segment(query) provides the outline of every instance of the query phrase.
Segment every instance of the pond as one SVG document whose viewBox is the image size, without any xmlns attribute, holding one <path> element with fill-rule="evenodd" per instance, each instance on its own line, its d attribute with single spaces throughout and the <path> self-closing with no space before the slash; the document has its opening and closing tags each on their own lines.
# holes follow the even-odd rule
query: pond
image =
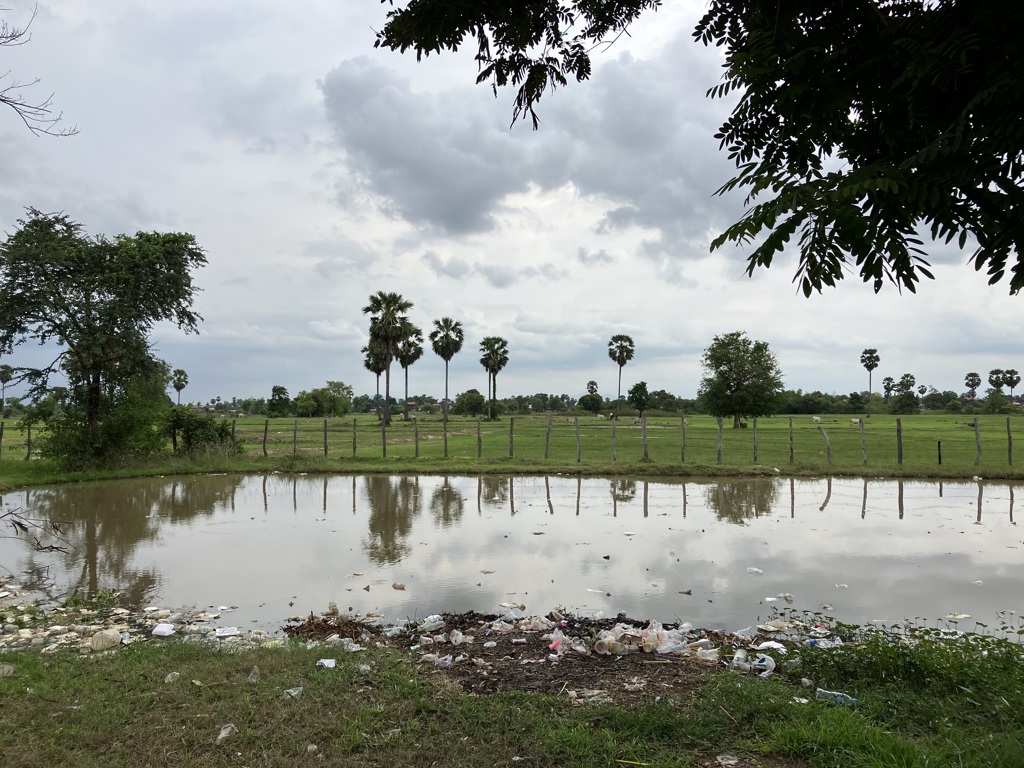
<svg viewBox="0 0 1024 768">
<path fill-rule="evenodd" d="M 342 612 L 376 613 L 389 622 L 444 611 L 502 612 L 501 603 L 522 605 L 532 614 L 563 607 L 577 613 L 689 622 L 710 628 L 737 629 L 771 617 L 777 609 L 820 610 L 845 622 L 892 622 L 921 617 L 932 624 L 952 615 L 962 630 L 1016 620 L 1024 579 L 1021 535 L 1014 518 L 1015 485 L 995 482 L 869 481 L 858 479 L 768 479 L 691 482 L 615 478 L 287 475 L 188 476 L 36 488 L 3 495 L 3 510 L 20 509 L 28 518 L 62 522 L 62 539 L 40 537 L 40 543 L 62 545 L 67 551 L 39 552 L 25 536 L 0 538 L 0 564 L 24 583 L 44 577 L 66 594 L 114 587 L 133 605 L 232 607 L 231 624 L 275 630 L 290 616 L 324 612 L 333 600 Z"/>
</svg>

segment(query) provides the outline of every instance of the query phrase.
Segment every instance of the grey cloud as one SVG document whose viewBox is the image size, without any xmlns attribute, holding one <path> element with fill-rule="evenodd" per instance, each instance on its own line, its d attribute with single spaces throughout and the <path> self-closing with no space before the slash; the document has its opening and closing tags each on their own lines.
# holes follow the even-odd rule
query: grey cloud
<svg viewBox="0 0 1024 768">
<path fill-rule="evenodd" d="M 577 252 L 576 259 L 584 265 L 594 266 L 598 266 L 610 264 L 614 261 L 614 257 L 610 255 L 603 249 L 593 252 L 589 251 L 583 247 L 580 247 Z"/>
<path fill-rule="evenodd" d="M 350 166 L 361 176 L 364 184 L 376 194 L 384 198 L 397 214 L 412 222 L 455 234 L 489 231 L 495 226 L 493 213 L 503 196 L 526 188 L 527 177 L 521 173 L 523 147 L 492 119 L 476 98 L 465 102 L 456 96 L 413 93 L 407 81 L 362 57 L 344 62 L 319 81 L 328 120 Z"/>
<path fill-rule="evenodd" d="M 480 276 L 495 288 L 506 288 L 519 281 L 539 278 L 547 280 L 557 280 L 565 276 L 565 271 L 551 263 L 544 263 L 538 266 L 513 267 L 502 264 L 478 263 L 472 264 L 460 258 L 451 258 L 446 261 L 433 251 L 427 251 L 421 258 L 437 276 L 464 279 L 474 276 Z"/>
</svg>

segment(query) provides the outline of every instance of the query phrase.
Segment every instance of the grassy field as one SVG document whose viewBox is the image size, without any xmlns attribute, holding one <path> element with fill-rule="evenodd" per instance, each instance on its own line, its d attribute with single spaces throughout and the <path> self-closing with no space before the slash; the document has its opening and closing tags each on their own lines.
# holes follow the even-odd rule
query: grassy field
<svg viewBox="0 0 1024 768">
<path fill-rule="evenodd" d="M 189 459 L 169 456 L 103 473 L 62 473 L 48 461 L 23 461 L 28 453 L 27 437 L 9 420 L 0 449 L 0 488 L 31 483 L 176 472 L 292 470 L 350 472 L 493 473 L 564 473 L 589 475 L 690 476 L 708 477 L 762 474 L 962 478 L 978 475 L 996 480 L 1024 478 L 1024 454 L 1013 451 L 1015 439 L 1024 435 L 1024 418 L 986 415 L 976 417 L 935 414 L 900 417 L 879 414 L 852 425 L 850 417 L 822 416 L 819 424 L 810 416 L 765 418 L 738 430 L 726 424 L 721 433 L 721 459 L 718 422 L 710 416 L 688 416 L 685 430 L 680 417 L 650 417 L 644 427 L 627 418 L 614 428 L 611 422 L 584 415 L 578 425 L 567 423 L 567 417 L 515 416 L 492 422 L 454 416 L 449 423 L 448 454 L 445 458 L 442 418 L 432 415 L 406 422 L 396 421 L 384 431 L 371 414 L 330 420 L 241 418 L 233 422 L 235 438 L 242 447 L 241 456 L 213 455 Z"/>
</svg>

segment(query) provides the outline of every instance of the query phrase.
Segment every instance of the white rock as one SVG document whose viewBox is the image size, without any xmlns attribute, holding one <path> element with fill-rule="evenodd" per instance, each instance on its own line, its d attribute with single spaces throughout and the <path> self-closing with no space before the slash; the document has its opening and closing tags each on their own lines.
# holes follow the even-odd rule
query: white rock
<svg viewBox="0 0 1024 768">
<path fill-rule="evenodd" d="M 90 641 L 90 647 L 93 651 L 100 652 L 115 647 L 121 643 L 121 634 L 115 629 L 103 629 L 93 635 Z"/>
</svg>

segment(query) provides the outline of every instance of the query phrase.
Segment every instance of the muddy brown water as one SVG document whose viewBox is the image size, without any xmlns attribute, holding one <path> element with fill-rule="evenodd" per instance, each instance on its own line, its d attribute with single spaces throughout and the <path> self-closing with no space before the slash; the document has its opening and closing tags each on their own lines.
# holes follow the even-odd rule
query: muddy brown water
<svg viewBox="0 0 1024 768">
<path fill-rule="evenodd" d="M 0 565 L 25 583 L 45 579 L 60 594 L 91 594 L 104 587 L 120 590 L 124 604 L 233 608 L 224 618 L 241 627 L 277 628 L 290 616 L 324 612 L 333 600 L 340 610 L 396 621 L 443 611 L 502 612 L 501 603 L 524 605 L 527 613 L 545 613 L 557 606 L 590 616 L 619 614 L 733 630 L 772 618 L 777 610 L 817 611 L 853 623 L 914 620 L 972 630 L 980 621 L 991 629 L 1005 622 L 1016 625 L 1024 584 L 1024 546 L 1014 504 L 1023 486 L 1003 483 L 769 479 L 692 482 L 552 477 L 328 476 L 271 474 L 262 476 L 214 475 L 107 482 L 31 489 L 3 495 L 1 507 L 40 521 L 61 521 L 63 538 L 40 537 L 40 543 L 64 546 L 67 552 L 37 552 L 26 536 L 0 538 Z"/>
</svg>

